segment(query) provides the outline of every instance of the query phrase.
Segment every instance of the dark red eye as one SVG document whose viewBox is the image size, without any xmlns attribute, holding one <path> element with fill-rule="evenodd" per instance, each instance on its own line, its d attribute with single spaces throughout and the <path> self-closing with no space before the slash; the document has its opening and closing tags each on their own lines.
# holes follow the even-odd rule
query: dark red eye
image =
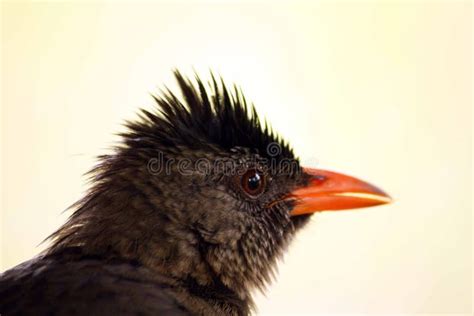
<svg viewBox="0 0 474 316">
<path fill-rule="evenodd" d="M 241 181 L 241 185 L 244 191 L 248 194 L 252 196 L 256 196 L 262 193 L 265 187 L 265 178 L 263 174 L 256 170 L 252 169 L 253 170 L 249 170 L 242 176 Z"/>
</svg>

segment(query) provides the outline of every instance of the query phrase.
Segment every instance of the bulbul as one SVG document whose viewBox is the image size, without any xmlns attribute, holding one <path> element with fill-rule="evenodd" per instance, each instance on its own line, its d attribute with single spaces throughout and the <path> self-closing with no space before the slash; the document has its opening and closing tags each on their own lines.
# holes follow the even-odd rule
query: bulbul
<svg viewBox="0 0 474 316">
<path fill-rule="evenodd" d="M 74 212 L 65 224 L 50 237 L 51 246 L 38 256 L 3 273 L 0 282 L 0 315 L 247 315 L 255 308 L 250 294 L 253 289 L 263 290 L 275 274 L 275 265 L 298 230 L 307 223 L 314 212 L 349 209 L 385 204 L 390 201 L 389 196 L 375 186 L 346 175 L 301 166 L 291 147 L 266 124 L 260 120 L 253 105 L 246 100 L 238 87 L 226 85 L 223 80 L 214 76 L 206 82 L 196 76 L 191 78 L 174 71 L 180 91 L 163 90 L 159 96 L 155 96 L 156 106 L 153 110 L 141 110 L 137 120 L 126 123 L 127 131 L 121 135 L 121 142 L 110 155 L 101 156 L 98 165 L 90 172 L 92 185 L 87 194 L 73 205 Z"/>
</svg>

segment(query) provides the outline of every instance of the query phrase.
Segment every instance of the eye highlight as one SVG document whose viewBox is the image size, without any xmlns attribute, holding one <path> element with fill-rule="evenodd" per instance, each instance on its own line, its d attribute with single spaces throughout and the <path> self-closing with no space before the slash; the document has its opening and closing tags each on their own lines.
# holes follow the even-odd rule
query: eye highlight
<svg viewBox="0 0 474 316">
<path fill-rule="evenodd" d="M 265 186 L 266 182 L 264 174 L 255 169 L 251 169 L 246 172 L 241 178 L 241 186 L 244 191 L 244 192 L 253 197 L 255 197 L 262 193 L 265 188 Z"/>
</svg>

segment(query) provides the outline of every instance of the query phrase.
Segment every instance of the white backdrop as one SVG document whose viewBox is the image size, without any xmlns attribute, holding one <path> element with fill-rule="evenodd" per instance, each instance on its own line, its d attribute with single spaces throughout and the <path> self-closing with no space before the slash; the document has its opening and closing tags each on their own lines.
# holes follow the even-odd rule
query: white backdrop
<svg viewBox="0 0 474 316">
<path fill-rule="evenodd" d="M 364 4 L 325 2 L 280 2 L 276 5 L 235 1 L 227 5 L 196 5 L 181 1 L 174 5 L 158 3 L 146 4 L 67 2 L 46 4 L 3 2 L 2 23 L 2 109 L 1 114 L 2 152 L 1 269 L 7 269 L 38 253 L 44 246 L 36 246 L 67 218 L 63 210 L 81 196 L 86 187 L 83 175 L 94 163 L 94 156 L 105 152 L 118 139 L 114 136 L 124 119 L 133 118 L 138 107 L 152 104 L 149 94 L 165 83 L 173 86 L 171 68 L 206 70 L 211 68 L 240 85 L 259 110 L 294 147 L 303 162 L 351 174 L 379 185 L 395 198 L 395 204 L 366 210 L 317 214 L 308 228 L 299 235 L 281 266 L 278 280 L 269 289 L 266 296 L 257 294 L 259 314 L 406 313 L 470 313 L 472 300 L 471 115 L 472 53 L 471 6 L 462 2 L 433 3 L 429 2 L 376 2 Z"/>
</svg>

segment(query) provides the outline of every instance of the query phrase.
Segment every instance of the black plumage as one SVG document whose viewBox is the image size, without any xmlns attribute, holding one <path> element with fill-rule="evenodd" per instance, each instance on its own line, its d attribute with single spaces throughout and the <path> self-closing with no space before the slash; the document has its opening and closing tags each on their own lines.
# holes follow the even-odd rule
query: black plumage
<svg viewBox="0 0 474 316">
<path fill-rule="evenodd" d="M 153 111 L 141 110 L 138 120 L 125 124 L 129 128 L 112 154 L 100 157 L 99 163 L 90 173 L 92 186 L 84 198 L 73 205 L 74 212 L 66 223 L 50 237 L 51 245 L 47 250 L 35 258 L 3 273 L 0 280 L 0 315 L 13 315 L 248 315 L 254 306 L 250 293 L 255 288 L 263 290 L 274 276 L 276 260 L 281 256 L 296 231 L 306 223 L 311 215 L 306 209 L 296 211 L 298 200 L 291 194 L 317 180 L 318 186 L 333 174 L 317 176 L 302 168 L 289 145 L 274 133 L 268 125 L 261 122 L 253 106 L 248 103 L 237 87 L 230 88 L 214 77 L 207 84 L 198 78 L 190 79 L 175 71 L 181 97 L 167 89 L 155 98 L 157 105 Z"/>
<path fill-rule="evenodd" d="M 139 120 L 127 123 L 128 131 L 122 135 L 122 142 L 111 155 L 100 157 L 100 163 L 91 171 L 92 187 L 87 195 L 73 206 L 74 212 L 66 224 L 51 236 L 52 246 L 38 257 L 3 274 L 0 285 L 0 312 L 5 315 L 50 312 L 62 314 L 107 313 L 142 314 L 248 314 L 253 305 L 249 292 L 255 287 L 263 289 L 272 276 L 275 261 L 281 254 L 296 228 L 305 222 L 307 215 L 291 220 L 288 212 L 291 202 L 283 201 L 266 208 L 268 204 L 289 191 L 297 182 L 298 172 L 279 176 L 277 170 L 273 170 L 272 185 L 258 198 L 247 197 L 233 186 L 233 175 L 219 174 L 215 169 L 209 174 L 180 175 L 175 168 L 171 173 L 150 174 L 149 160 L 164 155 L 164 162 L 173 159 L 188 159 L 193 162 L 204 157 L 212 162 L 222 158 L 236 170 L 243 167 L 270 169 L 259 165 L 267 158 L 278 160 L 294 157 L 291 148 L 266 125 L 262 125 L 254 107 L 247 102 L 237 87 L 230 89 L 220 80 L 214 78 L 207 84 L 196 77 L 194 82 L 175 72 L 182 98 L 167 90 L 156 98 L 157 107 L 153 113 L 142 109 Z M 278 146 L 277 154 L 267 155 L 269 143 Z"/>
</svg>

